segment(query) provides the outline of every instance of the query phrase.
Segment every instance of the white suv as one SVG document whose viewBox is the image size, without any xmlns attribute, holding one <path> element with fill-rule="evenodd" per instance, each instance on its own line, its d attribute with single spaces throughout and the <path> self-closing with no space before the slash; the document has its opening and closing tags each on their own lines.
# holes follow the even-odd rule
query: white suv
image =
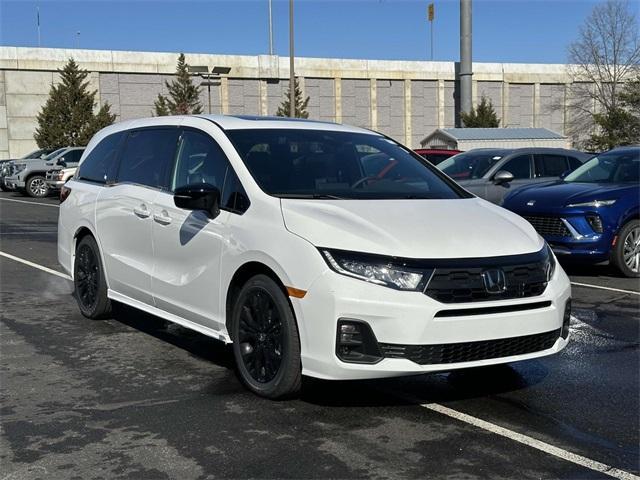
<svg viewBox="0 0 640 480">
<path fill-rule="evenodd" d="M 112 300 L 126 304 L 232 344 L 240 376 L 250 390 L 272 399 L 292 395 L 300 388 L 301 374 L 328 379 L 357 379 L 416 374 L 524 360 L 556 353 L 568 344 L 571 284 L 544 241 L 524 219 L 468 193 L 416 154 L 387 137 L 368 130 L 329 123 L 257 117 L 187 116 L 134 120 L 107 127 L 91 140 L 75 177 L 62 187 L 58 240 L 59 262 L 73 277 L 80 310 L 90 319 L 109 315 Z"/>
</svg>

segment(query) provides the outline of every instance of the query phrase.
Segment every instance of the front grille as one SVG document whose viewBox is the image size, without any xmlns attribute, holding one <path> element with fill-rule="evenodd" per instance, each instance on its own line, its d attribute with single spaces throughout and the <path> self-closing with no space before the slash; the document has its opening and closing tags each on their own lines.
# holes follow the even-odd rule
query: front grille
<svg viewBox="0 0 640 480">
<path fill-rule="evenodd" d="M 506 289 L 502 292 L 495 294 L 487 292 L 483 281 L 482 274 L 486 269 L 485 267 L 457 268 L 437 268 L 426 289 L 425 294 L 443 303 L 458 303 L 533 297 L 543 294 L 547 284 L 546 275 L 546 262 L 541 260 L 534 262 L 516 265 L 508 265 L 500 266 L 505 275 Z"/>
<path fill-rule="evenodd" d="M 534 228 L 540 235 L 545 236 L 570 237 L 571 235 L 568 229 L 561 219 L 557 217 L 535 216 L 523 216 Z"/>
<path fill-rule="evenodd" d="M 546 350 L 552 347 L 561 334 L 560 329 L 543 333 L 524 336 L 492 340 L 444 344 L 423 345 L 379 344 L 384 356 L 388 358 L 401 358 L 410 360 L 420 365 L 441 364 L 448 364 L 500 358 L 531 353 Z"/>
</svg>

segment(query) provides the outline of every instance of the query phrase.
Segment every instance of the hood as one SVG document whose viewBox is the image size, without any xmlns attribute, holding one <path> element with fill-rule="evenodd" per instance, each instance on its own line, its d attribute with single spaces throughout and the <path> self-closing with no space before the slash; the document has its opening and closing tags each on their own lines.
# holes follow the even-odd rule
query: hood
<svg viewBox="0 0 640 480">
<path fill-rule="evenodd" d="M 600 184 L 556 181 L 543 184 L 530 185 L 516 190 L 505 199 L 503 204 L 504 208 L 515 209 L 519 211 L 533 206 L 532 210 L 555 208 L 564 208 L 567 204 L 589 202 L 587 201 L 616 199 L 633 191 L 637 191 L 637 185 L 627 184 L 616 184 L 604 183 Z M 527 204 L 533 201 L 533 205 Z"/>
<path fill-rule="evenodd" d="M 286 229 L 307 240 L 315 246 L 409 258 L 463 258 L 501 256 L 535 252 L 542 248 L 543 242 L 528 222 L 516 215 L 479 198 L 447 200 L 313 200 L 281 199 L 281 206 Z"/>
</svg>

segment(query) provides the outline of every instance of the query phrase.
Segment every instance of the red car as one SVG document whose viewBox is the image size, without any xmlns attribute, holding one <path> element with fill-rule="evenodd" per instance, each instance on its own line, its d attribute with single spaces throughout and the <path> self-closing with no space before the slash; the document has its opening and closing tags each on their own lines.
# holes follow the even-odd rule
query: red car
<svg viewBox="0 0 640 480">
<path fill-rule="evenodd" d="M 436 165 L 440 163 L 446 159 L 461 152 L 460 150 L 438 149 L 416 149 L 415 152 L 433 164 Z"/>
</svg>

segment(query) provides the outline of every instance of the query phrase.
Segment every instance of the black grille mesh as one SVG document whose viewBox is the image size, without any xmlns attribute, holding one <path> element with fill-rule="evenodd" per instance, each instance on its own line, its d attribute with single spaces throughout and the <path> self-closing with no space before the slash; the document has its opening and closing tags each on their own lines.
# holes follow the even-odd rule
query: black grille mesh
<svg viewBox="0 0 640 480">
<path fill-rule="evenodd" d="M 380 346 L 384 356 L 388 358 L 404 358 L 421 365 L 434 364 L 446 364 L 466 362 L 506 357 L 536 352 L 551 348 L 560 336 L 560 329 L 544 333 L 493 340 L 445 344 L 423 345 L 406 345 L 381 343 Z"/>
<path fill-rule="evenodd" d="M 570 237 L 571 235 L 564 223 L 558 217 L 536 216 L 525 216 L 524 218 L 529 222 L 540 235 L 547 236 Z"/>
<path fill-rule="evenodd" d="M 444 303 L 457 303 L 522 298 L 537 296 L 543 293 L 547 285 L 546 278 L 545 263 L 541 261 L 532 263 L 500 267 L 505 273 L 506 290 L 498 294 L 487 293 L 482 277 L 482 273 L 485 269 L 480 267 L 470 268 L 437 268 L 424 294 Z"/>
</svg>

